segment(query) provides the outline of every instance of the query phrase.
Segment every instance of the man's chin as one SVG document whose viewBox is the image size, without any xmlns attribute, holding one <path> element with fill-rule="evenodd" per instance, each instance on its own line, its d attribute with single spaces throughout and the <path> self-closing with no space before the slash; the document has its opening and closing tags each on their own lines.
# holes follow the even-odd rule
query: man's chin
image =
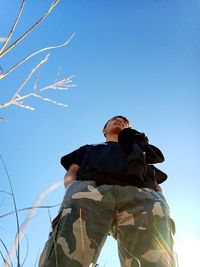
<svg viewBox="0 0 200 267">
<path fill-rule="evenodd" d="M 121 133 L 119 132 L 124 129 L 124 127 L 118 126 L 117 125 L 114 129 L 115 133 L 117 134 Z"/>
</svg>

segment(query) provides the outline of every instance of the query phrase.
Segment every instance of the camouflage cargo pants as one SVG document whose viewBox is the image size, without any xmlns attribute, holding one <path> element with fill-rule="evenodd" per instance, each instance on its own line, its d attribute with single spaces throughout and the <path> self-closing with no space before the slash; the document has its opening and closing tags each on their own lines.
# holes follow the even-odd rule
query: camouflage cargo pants
<svg viewBox="0 0 200 267">
<path fill-rule="evenodd" d="M 140 189 L 132 186 L 102 185 L 97 187 L 93 181 L 74 181 L 67 189 L 65 196 L 58 215 L 52 223 L 52 231 L 40 257 L 39 267 L 93 267 L 96 263 L 102 247 L 109 232 L 118 241 L 119 256 L 122 267 L 175 267 L 173 251 L 173 227 L 169 214 L 169 209 L 165 199 L 162 194 L 151 189 L 146 188 Z"/>
</svg>

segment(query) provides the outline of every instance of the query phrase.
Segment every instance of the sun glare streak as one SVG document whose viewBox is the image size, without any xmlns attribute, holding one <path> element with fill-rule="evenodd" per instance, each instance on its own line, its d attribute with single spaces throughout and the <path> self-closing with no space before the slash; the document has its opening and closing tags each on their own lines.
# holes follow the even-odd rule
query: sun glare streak
<svg viewBox="0 0 200 267">
<path fill-rule="evenodd" d="M 176 248 L 178 259 L 179 267 L 182 267 L 197 266 L 199 262 L 200 244 L 200 240 L 199 240 L 193 236 L 189 236 L 185 238 L 184 238 L 181 240 L 176 241 Z"/>
</svg>

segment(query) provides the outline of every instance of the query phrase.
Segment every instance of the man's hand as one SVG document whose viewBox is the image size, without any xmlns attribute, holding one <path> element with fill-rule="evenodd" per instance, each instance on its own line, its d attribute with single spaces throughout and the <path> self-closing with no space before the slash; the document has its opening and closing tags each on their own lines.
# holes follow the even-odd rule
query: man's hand
<svg viewBox="0 0 200 267">
<path fill-rule="evenodd" d="M 138 131 L 134 129 L 130 128 L 126 128 L 120 131 L 118 138 L 118 142 L 121 144 L 131 144 L 135 143 L 139 144 L 144 145 L 148 144 L 149 141 L 146 135 L 145 134 Z"/>
<path fill-rule="evenodd" d="M 72 181 L 76 179 L 78 171 L 79 171 L 80 166 L 76 164 L 72 164 L 69 169 L 64 178 L 64 185 L 65 187 Z"/>
<path fill-rule="evenodd" d="M 153 164 L 160 163 L 164 161 L 164 157 L 160 149 L 153 145 L 149 144 L 149 141 L 147 137 L 144 133 L 139 132 L 136 130 L 131 128 L 127 128 L 120 131 L 122 132 L 119 133 L 118 140 L 119 144 L 123 147 L 124 150 L 130 154 L 131 153 L 133 144 L 135 144 L 139 145 L 142 150 L 146 153 L 146 163 L 149 164 Z"/>
</svg>

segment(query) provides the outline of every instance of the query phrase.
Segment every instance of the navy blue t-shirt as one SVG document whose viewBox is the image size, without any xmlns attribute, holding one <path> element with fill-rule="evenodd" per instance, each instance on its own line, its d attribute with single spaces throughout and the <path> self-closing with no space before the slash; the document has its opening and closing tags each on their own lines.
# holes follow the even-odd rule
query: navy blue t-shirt
<svg viewBox="0 0 200 267">
<path fill-rule="evenodd" d="M 64 168 L 68 170 L 71 164 L 76 164 L 80 166 L 78 174 L 77 180 L 93 180 L 97 182 L 97 184 L 105 184 L 132 185 L 140 187 L 144 186 L 142 179 L 138 175 L 127 173 L 128 158 L 129 156 L 119 143 L 111 141 L 107 142 L 94 145 L 85 145 L 76 150 L 71 153 L 66 155 L 61 158 L 61 163 Z M 136 165 L 139 166 L 139 164 Z"/>
<path fill-rule="evenodd" d="M 64 168 L 68 170 L 71 164 L 76 164 L 80 166 L 80 171 L 79 169 L 78 177 L 84 179 L 85 175 L 98 172 L 98 171 L 102 171 L 122 173 L 124 172 L 126 167 L 127 155 L 120 145 L 116 142 L 109 141 L 109 142 L 102 143 L 93 145 L 85 145 L 76 150 L 71 153 L 66 155 L 61 158 L 61 163 Z"/>
</svg>

